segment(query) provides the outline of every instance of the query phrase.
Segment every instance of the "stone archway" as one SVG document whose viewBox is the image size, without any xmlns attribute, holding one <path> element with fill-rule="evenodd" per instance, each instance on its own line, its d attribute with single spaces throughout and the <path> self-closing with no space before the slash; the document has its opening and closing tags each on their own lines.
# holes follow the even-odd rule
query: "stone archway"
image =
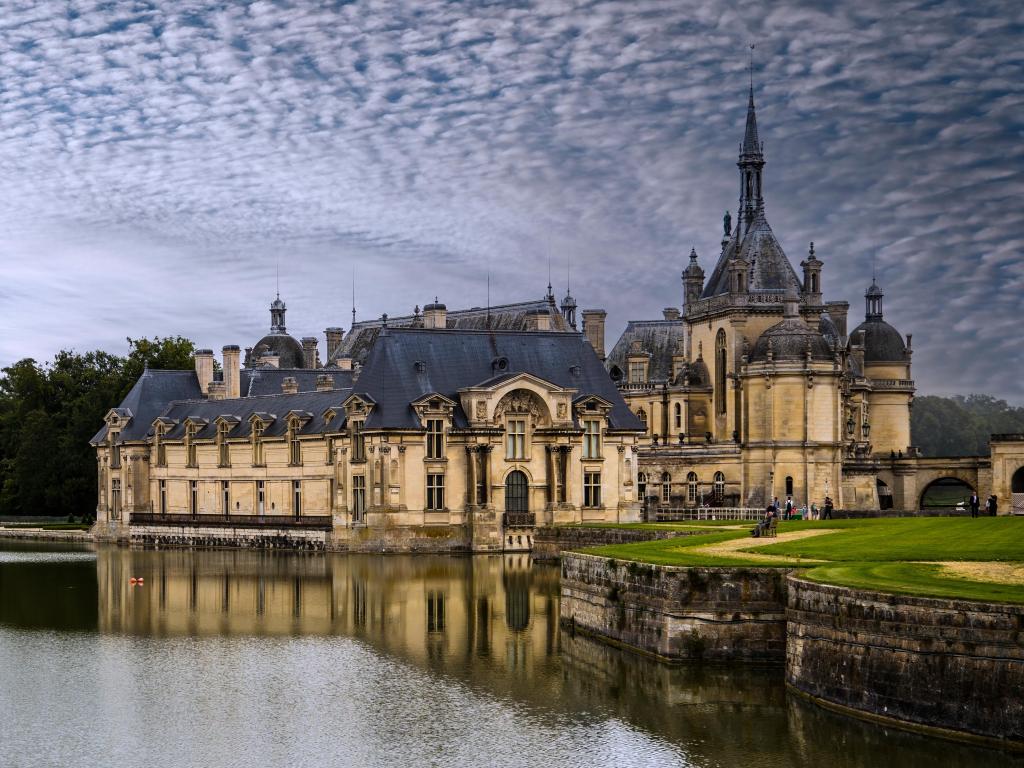
<svg viewBox="0 0 1024 768">
<path fill-rule="evenodd" d="M 922 489 L 920 499 L 920 509 L 924 510 L 951 509 L 956 508 L 958 503 L 963 502 L 965 506 L 970 496 L 976 489 L 962 478 L 947 476 L 935 479 L 930 482 Z"/>
<path fill-rule="evenodd" d="M 1022 466 L 1013 473 L 1011 480 L 1011 514 L 1024 514 L 1024 466 Z"/>
</svg>

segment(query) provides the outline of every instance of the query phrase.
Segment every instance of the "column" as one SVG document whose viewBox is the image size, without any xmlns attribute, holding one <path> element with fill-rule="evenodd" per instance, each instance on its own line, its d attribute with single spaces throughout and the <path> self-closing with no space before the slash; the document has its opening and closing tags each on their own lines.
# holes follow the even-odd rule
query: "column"
<svg viewBox="0 0 1024 768">
<path fill-rule="evenodd" d="M 466 504 L 467 508 L 473 506 L 477 503 L 476 492 L 477 460 L 478 462 L 477 452 L 475 446 L 471 445 L 466 445 L 467 479 Z"/>
</svg>

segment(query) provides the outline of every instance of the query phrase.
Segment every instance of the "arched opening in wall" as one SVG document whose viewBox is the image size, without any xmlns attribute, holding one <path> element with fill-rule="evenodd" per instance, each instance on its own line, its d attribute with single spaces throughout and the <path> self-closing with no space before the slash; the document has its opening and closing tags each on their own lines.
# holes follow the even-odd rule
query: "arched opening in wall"
<svg viewBox="0 0 1024 768">
<path fill-rule="evenodd" d="M 662 483 L 662 502 L 665 504 L 669 504 L 671 500 L 671 476 L 669 472 L 664 472 L 661 477 Z"/>
<path fill-rule="evenodd" d="M 933 481 L 926 486 L 921 495 L 919 507 L 923 510 L 954 509 L 960 504 L 966 507 L 970 497 L 974 491 L 973 487 L 962 480 L 952 477 L 944 477 Z"/>
<path fill-rule="evenodd" d="M 892 491 L 884 481 L 876 478 L 877 493 L 879 501 L 879 506 L 881 510 L 893 509 L 893 498 Z"/>
<path fill-rule="evenodd" d="M 645 501 L 647 490 L 647 475 L 643 472 L 639 472 L 637 477 L 638 493 L 639 501 Z"/>
<path fill-rule="evenodd" d="M 1011 479 L 1011 514 L 1024 514 L 1024 465 L 1015 471 Z"/>
<path fill-rule="evenodd" d="M 696 504 L 698 491 L 698 477 L 696 473 L 691 471 L 687 476 L 687 499 L 690 504 Z"/>
<path fill-rule="evenodd" d="M 514 470 L 507 476 L 505 484 L 505 506 L 506 512 L 529 512 L 528 483 L 526 476 L 521 470 Z"/>
<path fill-rule="evenodd" d="M 639 408 L 636 413 L 637 417 L 640 421 L 646 433 L 648 429 L 648 418 L 645 409 Z"/>
<path fill-rule="evenodd" d="M 682 408 L 680 403 L 675 403 L 674 408 L 674 421 L 675 429 L 678 431 L 682 429 Z"/>
<path fill-rule="evenodd" d="M 785 493 L 788 497 L 793 495 L 794 482 L 792 476 L 787 476 L 785 479 Z"/>
<path fill-rule="evenodd" d="M 725 330 L 720 328 L 716 336 L 715 353 L 715 401 L 716 413 L 721 415 L 726 413 L 727 394 L 726 389 L 727 345 Z"/>
<path fill-rule="evenodd" d="M 719 471 L 714 474 L 714 484 L 713 489 L 715 503 L 720 503 L 723 501 L 725 493 L 725 477 L 723 472 Z"/>
</svg>

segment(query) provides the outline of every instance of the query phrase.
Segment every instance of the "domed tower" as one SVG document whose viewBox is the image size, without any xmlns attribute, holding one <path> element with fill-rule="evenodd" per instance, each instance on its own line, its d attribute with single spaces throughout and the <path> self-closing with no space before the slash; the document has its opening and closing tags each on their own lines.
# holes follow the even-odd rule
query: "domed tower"
<svg viewBox="0 0 1024 768">
<path fill-rule="evenodd" d="M 842 436 L 837 430 L 839 415 L 843 410 L 839 381 L 842 375 L 841 352 L 834 335 L 826 336 L 820 328 L 830 331 L 829 324 L 809 325 L 800 315 L 798 293 L 792 288 L 785 296 L 783 319 L 760 334 L 741 365 L 744 397 L 743 443 L 747 451 L 750 480 L 747 503 L 758 504 L 774 496 L 784 499 L 787 494 L 802 505 L 809 499 L 821 501 L 827 493 L 835 497 L 841 482 Z"/>
<path fill-rule="evenodd" d="M 910 407 L 914 392 L 914 383 L 912 379 L 910 337 L 905 342 L 898 330 L 883 319 L 883 291 L 874 278 L 865 294 L 866 318 L 850 335 L 851 354 L 854 350 L 864 358 L 858 361 L 869 386 L 865 411 L 861 416 L 862 424 L 868 424 L 869 438 L 873 453 L 888 454 L 892 451 L 906 451 L 910 443 Z"/>
<path fill-rule="evenodd" d="M 267 361 L 275 360 L 276 355 L 277 366 L 281 368 L 303 368 L 305 364 L 305 357 L 301 343 L 287 333 L 285 320 L 286 306 L 278 294 L 270 306 L 271 323 L 270 333 L 262 338 L 254 345 L 250 363 L 257 368 L 261 363 L 261 359 L 266 358 Z"/>
</svg>

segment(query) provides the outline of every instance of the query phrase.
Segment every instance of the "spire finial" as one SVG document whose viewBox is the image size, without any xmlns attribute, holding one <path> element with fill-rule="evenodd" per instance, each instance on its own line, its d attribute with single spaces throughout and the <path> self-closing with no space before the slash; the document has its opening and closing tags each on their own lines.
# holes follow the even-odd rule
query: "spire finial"
<svg viewBox="0 0 1024 768">
<path fill-rule="evenodd" d="M 352 300 L 351 304 L 352 308 L 351 310 L 352 314 L 352 325 L 354 326 L 356 322 L 356 313 L 355 290 L 355 266 L 353 263 L 352 270 L 351 290 L 352 292 Z"/>
<path fill-rule="evenodd" d="M 749 46 L 750 52 L 749 72 L 750 80 L 750 98 L 752 104 L 753 96 L 753 78 L 754 58 L 754 54 L 755 44 L 751 42 Z"/>
</svg>

